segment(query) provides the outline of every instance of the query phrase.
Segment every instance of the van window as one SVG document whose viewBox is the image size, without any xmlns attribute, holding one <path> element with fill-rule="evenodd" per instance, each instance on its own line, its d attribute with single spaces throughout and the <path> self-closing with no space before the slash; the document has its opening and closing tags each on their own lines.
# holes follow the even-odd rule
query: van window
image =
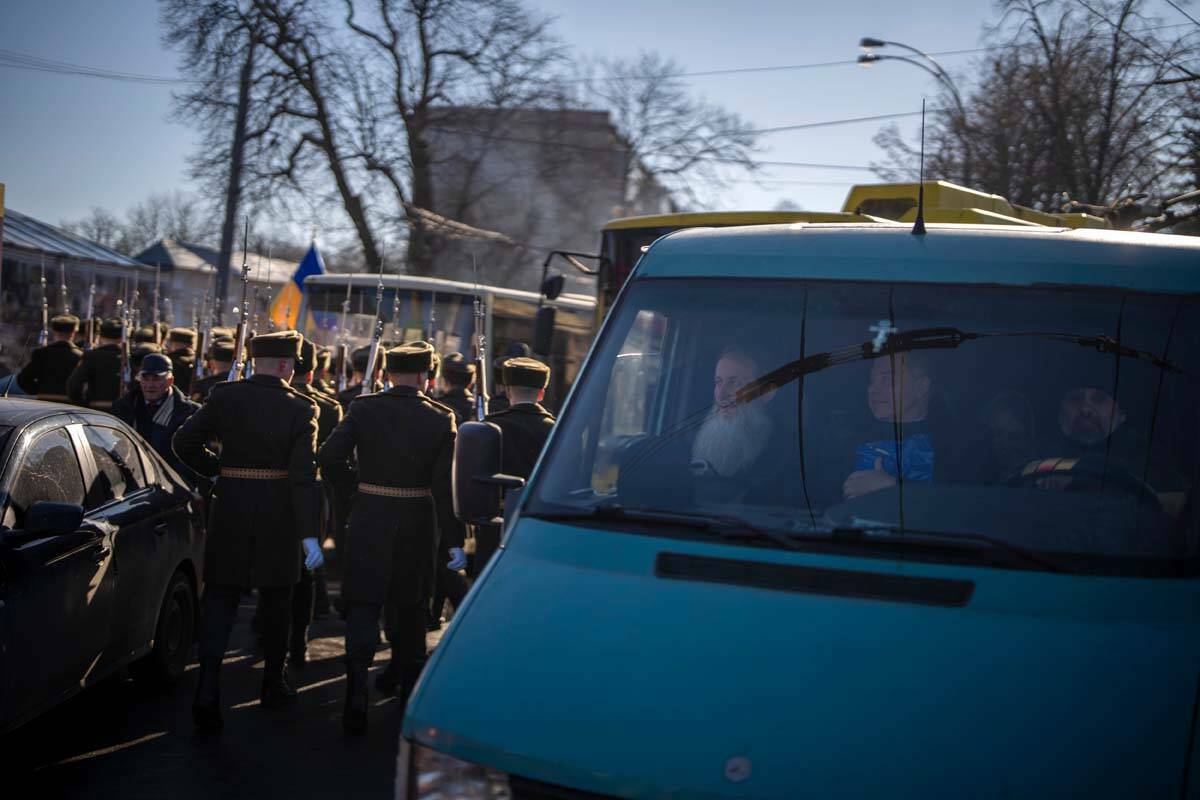
<svg viewBox="0 0 1200 800">
<path fill-rule="evenodd" d="M 576 514 L 614 507 L 728 517 L 790 537 L 802 546 L 831 541 L 830 531 L 856 528 L 884 540 L 908 531 L 915 556 L 957 548 L 994 561 L 992 549 L 1018 555 L 1009 566 L 1103 573 L 1174 574 L 1196 561 L 1199 512 L 1196 499 L 1200 405 L 1200 315 L 1192 298 L 1089 290 L 813 281 L 642 280 L 631 286 L 613 317 L 530 495 L 528 514 Z M 938 546 L 919 547 L 922 534 Z"/>
</svg>

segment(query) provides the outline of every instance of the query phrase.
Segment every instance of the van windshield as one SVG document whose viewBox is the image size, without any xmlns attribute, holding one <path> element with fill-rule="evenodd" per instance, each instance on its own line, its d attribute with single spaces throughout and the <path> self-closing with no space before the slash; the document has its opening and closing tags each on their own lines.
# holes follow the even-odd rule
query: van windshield
<svg viewBox="0 0 1200 800">
<path fill-rule="evenodd" d="M 848 541 L 826 534 L 865 531 L 936 538 L 941 550 L 956 540 L 988 543 L 1028 556 L 1012 566 L 1049 563 L 1075 573 L 1156 575 L 1193 574 L 1197 560 L 1197 438 L 1200 434 L 1200 318 L 1195 298 L 1093 290 L 810 281 L 641 279 L 627 287 L 540 471 L 524 514 L 584 518 L 615 509 L 631 512 L 621 530 L 637 530 L 633 514 L 654 512 L 656 519 L 735 519 L 761 532 L 764 545 Z M 694 526 L 681 525 L 678 535 L 708 535 Z"/>
</svg>

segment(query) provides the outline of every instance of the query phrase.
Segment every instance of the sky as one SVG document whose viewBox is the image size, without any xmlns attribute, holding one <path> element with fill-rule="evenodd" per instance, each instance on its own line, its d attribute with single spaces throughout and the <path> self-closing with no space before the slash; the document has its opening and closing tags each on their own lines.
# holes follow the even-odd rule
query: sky
<svg viewBox="0 0 1200 800">
<path fill-rule="evenodd" d="M 556 18 L 555 30 L 573 54 L 589 57 L 628 58 L 650 49 L 675 59 L 687 72 L 787 65 L 855 59 L 862 35 L 904 42 L 929 52 L 980 47 L 984 25 L 996 18 L 993 0 L 926 0 L 906 3 L 870 1 L 821 3 L 769 0 L 672 2 L 668 0 L 527 0 L 531 6 Z M 7 184 L 6 205 L 52 223 L 84 217 L 94 205 L 121 213 L 153 192 L 194 191 L 187 175 L 187 158 L 196 141 L 191 129 L 170 117 L 170 87 L 0 68 L 0 182 Z M 853 65 L 688 78 L 695 94 L 735 112 L 759 128 L 919 110 L 922 98 L 936 96 L 936 82 L 923 72 L 899 61 L 865 68 Z M 5 4 L 0 49 L 130 73 L 177 76 L 178 57 L 162 47 L 156 0 L 12 0 Z M 870 171 L 771 167 L 753 176 L 731 173 L 730 183 L 710 197 L 715 208 L 768 209 L 785 200 L 810 210 L 837 210 L 852 183 L 877 180 Z M 757 159 L 867 166 L 883 156 L 872 140 L 883 123 L 871 122 L 762 136 Z M 975 65 L 972 56 L 950 56 L 941 61 L 965 94 Z M 915 136 L 918 122 L 902 120 L 901 129 Z"/>
</svg>

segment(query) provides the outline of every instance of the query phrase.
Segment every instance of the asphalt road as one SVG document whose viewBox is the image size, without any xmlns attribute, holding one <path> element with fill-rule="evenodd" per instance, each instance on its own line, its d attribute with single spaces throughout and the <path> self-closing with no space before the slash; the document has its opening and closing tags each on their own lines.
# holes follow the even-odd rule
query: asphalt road
<svg viewBox="0 0 1200 800">
<path fill-rule="evenodd" d="M 342 661 L 344 624 L 335 613 L 315 621 L 310 634 L 309 664 L 301 671 L 290 671 L 291 683 L 301 694 L 291 708 L 267 711 L 258 702 L 263 664 L 250 627 L 254 598 L 248 596 L 241 607 L 222 671 L 223 733 L 213 735 L 195 734 L 189 712 L 197 674 L 194 662 L 178 685 L 163 691 L 149 691 L 120 675 L 88 689 L 58 708 L 0 740 L 0 756 L 5 792 L 23 787 L 12 795 L 45 798 L 148 798 L 178 800 L 190 798 L 384 798 L 392 795 L 402 710 L 395 699 L 379 694 L 373 687 L 374 676 L 387 664 L 387 643 L 382 644 L 372 671 L 370 726 L 366 737 L 348 738 L 340 730 L 345 683 Z M 428 641 L 434 646 L 439 634 L 433 633 Z"/>
</svg>

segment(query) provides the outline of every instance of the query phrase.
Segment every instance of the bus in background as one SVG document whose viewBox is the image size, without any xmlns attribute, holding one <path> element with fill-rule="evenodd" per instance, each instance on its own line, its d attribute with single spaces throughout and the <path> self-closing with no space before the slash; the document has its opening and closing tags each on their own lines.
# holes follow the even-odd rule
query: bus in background
<svg viewBox="0 0 1200 800">
<path fill-rule="evenodd" d="M 535 293 L 426 277 L 385 274 L 382 305 L 384 340 L 396 343 L 418 340 L 428 340 L 442 356 L 456 351 L 474 359 L 473 335 L 475 331 L 474 302 L 478 295 L 484 306 L 483 332 L 488 346 L 488 387 L 495 385 L 491 361 L 512 342 L 532 343 L 540 297 Z M 346 343 L 350 350 L 370 344 L 375 327 L 378 274 L 332 274 L 314 275 L 305 280 L 305 300 L 299 315 L 303 335 L 320 345 L 334 347 Z M 560 407 L 586 355 L 593 336 L 594 301 L 584 296 L 564 294 L 552 300 L 541 298 L 540 305 L 556 309 L 555 324 L 548 352 L 537 353 L 552 369 L 552 382 L 544 405 L 555 412 Z M 343 324 L 343 307 L 349 308 Z"/>
<path fill-rule="evenodd" d="M 599 253 L 591 258 L 598 264 L 594 272 L 597 280 L 596 328 L 602 320 L 645 249 L 663 235 L 686 228 L 779 224 L 843 222 L 852 223 L 893 221 L 910 224 L 915 220 L 919 183 L 867 184 L 852 186 L 840 212 L 777 211 L 763 212 L 750 211 L 683 213 L 613 219 L 602 227 Z M 943 181 L 925 181 L 925 221 L 938 223 L 989 224 L 1074 228 L 1108 228 L 1108 223 L 1102 217 L 1081 213 L 1048 213 L 1010 203 L 1002 197 L 977 191 Z"/>
</svg>

